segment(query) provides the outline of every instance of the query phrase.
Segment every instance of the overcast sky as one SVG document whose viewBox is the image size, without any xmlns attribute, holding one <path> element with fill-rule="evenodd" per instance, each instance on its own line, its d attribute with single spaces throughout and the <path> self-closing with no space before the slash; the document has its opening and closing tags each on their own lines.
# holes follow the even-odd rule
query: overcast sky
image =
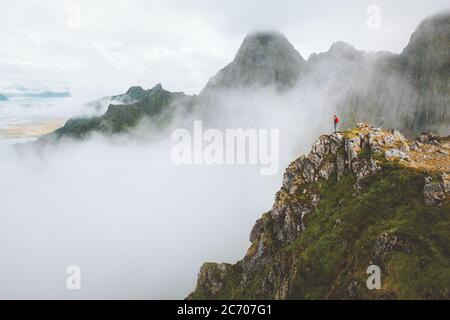
<svg viewBox="0 0 450 320">
<path fill-rule="evenodd" d="M 199 92 L 209 78 L 232 60 L 244 36 L 253 30 L 275 29 L 283 32 L 306 60 L 312 52 L 326 51 L 334 41 L 340 40 L 350 43 L 358 49 L 372 51 L 387 50 L 399 53 L 407 43 L 411 34 L 421 20 L 431 14 L 450 7 L 447 0 L 412 0 L 378 1 L 354 0 L 341 1 L 257 0 L 233 0 L 219 1 L 197 0 L 95 0 L 56 0 L 15 0 L 0 2 L 0 90 L 8 90 L 21 84 L 40 87 L 64 84 L 76 95 L 85 95 L 86 99 L 123 92 L 131 85 L 150 87 L 158 83 L 172 91 Z M 376 4 L 380 10 L 380 29 L 367 28 L 368 8 Z M 79 25 L 77 21 L 77 9 L 80 13 Z"/>
</svg>

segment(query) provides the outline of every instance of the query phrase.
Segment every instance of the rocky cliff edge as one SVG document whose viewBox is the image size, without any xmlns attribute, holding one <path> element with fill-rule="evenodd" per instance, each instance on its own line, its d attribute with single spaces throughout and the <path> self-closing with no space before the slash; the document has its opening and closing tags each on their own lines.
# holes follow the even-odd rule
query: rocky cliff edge
<svg viewBox="0 0 450 320">
<path fill-rule="evenodd" d="M 228 264 L 205 263 L 200 270 L 196 289 L 187 299 L 383 299 L 450 298 L 450 138 L 441 138 L 430 133 L 424 134 L 414 141 L 408 141 L 399 131 L 374 128 L 366 124 L 359 124 L 357 128 L 334 134 L 320 136 L 308 156 L 302 156 L 290 164 L 285 173 L 281 189 L 277 194 L 273 207 L 257 221 L 250 234 L 251 246 L 243 259 L 234 265 Z M 381 267 L 383 283 L 381 290 L 369 290 L 366 285 L 367 267 L 374 264 Z"/>
</svg>

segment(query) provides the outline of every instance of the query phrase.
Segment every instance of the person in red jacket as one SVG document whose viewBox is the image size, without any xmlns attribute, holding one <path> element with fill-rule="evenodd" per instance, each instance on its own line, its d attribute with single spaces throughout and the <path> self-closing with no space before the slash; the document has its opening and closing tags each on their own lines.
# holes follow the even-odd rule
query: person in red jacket
<svg viewBox="0 0 450 320">
<path fill-rule="evenodd" d="M 336 116 L 336 113 L 334 116 L 334 129 L 336 134 L 337 132 L 337 127 L 339 123 L 340 120 L 339 117 Z"/>
</svg>

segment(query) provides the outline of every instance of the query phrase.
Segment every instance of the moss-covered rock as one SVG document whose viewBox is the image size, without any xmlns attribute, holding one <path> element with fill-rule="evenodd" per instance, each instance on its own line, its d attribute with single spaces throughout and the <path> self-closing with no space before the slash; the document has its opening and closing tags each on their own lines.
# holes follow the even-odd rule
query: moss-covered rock
<svg viewBox="0 0 450 320">
<path fill-rule="evenodd" d="M 244 258 L 235 265 L 206 264 L 200 271 L 197 288 L 188 298 L 193 299 L 440 299 L 450 299 L 450 192 L 447 178 L 450 171 L 449 139 L 441 139 L 440 146 L 424 144 L 414 150 L 410 147 L 416 143 L 406 140 L 398 131 L 376 129 L 362 123 L 358 128 L 327 136 L 322 136 L 313 147 L 311 153 L 296 160 L 287 168 L 281 190 L 277 194 L 272 210 L 258 220 L 251 233 L 252 244 Z M 380 290 L 369 290 L 366 285 L 367 268 L 372 265 L 380 266 L 382 273 L 382 286 Z M 440 189 L 439 201 L 428 203 L 426 192 L 428 183 L 435 183 Z M 409 158 L 385 157 L 386 153 L 394 148 L 402 148 Z"/>
</svg>

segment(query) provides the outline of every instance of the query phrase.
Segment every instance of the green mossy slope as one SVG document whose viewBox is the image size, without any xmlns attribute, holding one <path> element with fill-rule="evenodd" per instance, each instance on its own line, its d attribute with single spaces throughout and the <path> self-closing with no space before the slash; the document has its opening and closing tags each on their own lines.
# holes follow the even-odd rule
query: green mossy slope
<svg viewBox="0 0 450 320">
<path fill-rule="evenodd" d="M 352 196 L 352 179 L 348 177 L 340 182 L 331 184 L 322 189 L 322 199 L 315 213 L 310 218 L 307 229 L 289 249 L 294 252 L 298 275 L 292 297 L 299 299 L 319 299 L 348 297 L 366 299 L 388 298 L 403 299 L 450 298 L 450 208 L 448 204 L 440 208 L 426 207 L 423 198 L 424 174 L 416 170 L 397 166 L 383 167 L 382 173 L 368 179 L 365 191 L 357 197 Z M 367 275 L 366 268 L 374 263 L 382 268 L 382 290 L 368 290 L 366 286 Z M 397 239 L 393 245 L 377 253 L 377 241 L 381 246 L 380 237 L 386 234 L 388 239 Z M 354 288 L 349 288 L 347 284 L 355 282 Z"/>
<path fill-rule="evenodd" d="M 353 195 L 354 177 L 347 176 L 339 181 L 326 183 L 320 189 L 321 201 L 314 213 L 310 215 L 307 228 L 294 243 L 280 248 L 274 248 L 277 261 L 286 264 L 293 264 L 296 270 L 293 288 L 288 299 L 450 299 L 450 203 L 438 208 L 426 206 L 423 199 L 424 173 L 413 169 L 390 164 L 384 166 L 380 173 L 368 179 L 365 183 L 364 192 L 357 196 Z M 270 272 L 270 268 L 262 267 L 253 272 L 246 280 L 247 285 L 242 285 L 242 274 L 241 265 L 225 265 L 226 269 L 221 275 L 217 269 L 217 265 L 212 263 L 203 265 L 204 270 L 218 273 L 212 276 L 221 280 L 222 287 L 217 296 L 212 297 L 209 291 L 199 288 L 188 298 L 193 299 L 252 299 L 256 298 L 275 299 L 275 291 L 261 293 L 257 290 Z M 382 270 L 382 290 L 369 290 L 365 284 L 369 276 L 366 272 L 368 265 L 377 264 Z M 271 219 L 268 214 L 262 219 Z M 269 229 L 264 234 L 271 234 Z M 349 283 L 355 284 L 349 288 Z"/>
</svg>

